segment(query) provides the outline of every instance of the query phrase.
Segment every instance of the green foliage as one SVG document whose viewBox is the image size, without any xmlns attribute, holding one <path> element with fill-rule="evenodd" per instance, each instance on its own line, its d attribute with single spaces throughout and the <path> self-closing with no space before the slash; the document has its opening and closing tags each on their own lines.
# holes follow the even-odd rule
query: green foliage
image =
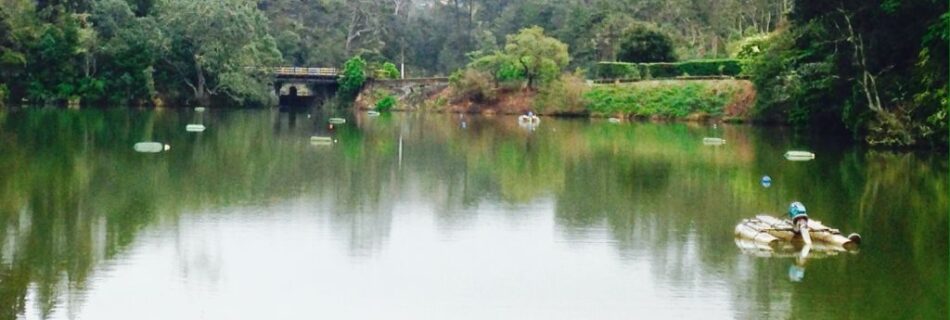
<svg viewBox="0 0 950 320">
<path fill-rule="evenodd" d="M 638 64 L 621 62 L 598 62 L 595 67 L 595 76 L 602 79 L 640 79 L 641 77 Z"/>
<path fill-rule="evenodd" d="M 6 104 L 7 100 L 9 96 L 9 91 L 8 87 L 4 84 L 0 83 L 0 107 L 4 107 Z"/>
<path fill-rule="evenodd" d="M 684 76 L 737 76 L 742 72 L 742 68 L 740 60 L 732 59 L 709 59 L 705 60 L 692 60 L 673 63 L 635 63 L 613 62 L 600 62 L 596 65 L 597 77 L 607 79 L 631 79 L 650 78 L 672 78 Z"/>
<path fill-rule="evenodd" d="M 821 2 L 799 2 L 790 16 L 791 24 L 789 29 L 761 41 L 766 48 L 750 59 L 746 69 L 759 90 L 756 110 L 759 117 L 786 120 L 798 126 L 817 125 L 822 128 L 847 129 L 871 144 L 893 146 L 935 145 L 945 146 L 949 134 L 945 118 L 948 112 L 946 99 L 949 19 L 946 3 L 925 1 L 891 1 L 884 5 L 868 2 L 829 3 Z"/>
<path fill-rule="evenodd" d="M 468 66 L 468 68 L 490 73 L 493 77 L 495 82 L 502 83 L 526 80 L 526 74 L 524 70 L 513 56 L 501 52 L 497 52 L 476 58 Z"/>
<path fill-rule="evenodd" d="M 387 79 L 397 79 L 400 77 L 400 73 L 395 64 L 389 62 L 385 62 L 382 66 L 382 68 L 378 70 L 378 74 L 380 78 Z"/>
<path fill-rule="evenodd" d="M 776 34 L 774 33 L 767 34 L 759 34 L 743 38 L 730 44 L 730 56 L 737 59 L 752 59 L 760 55 L 769 48 L 772 41 Z"/>
<path fill-rule="evenodd" d="M 590 90 L 582 75 L 577 74 L 565 75 L 545 85 L 540 88 L 537 95 L 534 100 L 534 111 L 550 114 L 575 114 L 586 113 L 586 108 L 588 101 L 584 95 Z"/>
<path fill-rule="evenodd" d="M 375 105 L 376 110 L 382 112 L 390 111 L 396 104 L 396 99 L 393 95 L 389 94 L 378 100 Z"/>
<path fill-rule="evenodd" d="M 624 32 L 621 38 L 618 59 L 627 62 L 671 62 L 676 60 L 672 41 L 669 36 L 655 29 L 643 25 L 637 24 Z"/>
<path fill-rule="evenodd" d="M 570 61 L 567 45 L 553 38 L 544 35 L 544 29 L 538 26 L 522 29 L 516 34 L 506 36 L 506 44 L 503 53 L 512 58 L 522 70 L 527 80 L 528 87 L 533 89 L 535 82 L 545 83 L 557 78 Z"/>
<path fill-rule="evenodd" d="M 340 84 L 340 93 L 346 96 L 355 97 L 361 88 L 366 78 L 365 70 L 367 63 L 361 56 L 356 56 L 351 58 L 344 63 L 338 83 Z"/>
<path fill-rule="evenodd" d="M 272 76 L 266 69 L 253 67 L 277 65 L 281 57 L 274 39 L 268 32 L 267 20 L 251 1 L 239 0 L 193 1 L 187 0 L 160 0 L 155 8 L 157 24 L 164 35 L 168 36 L 169 53 L 163 59 L 164 63 L 158 72 L 175 74 L 174 91 L 191 91 L 193 99 L 202 104 L 208 103 L 210 98 L 223 96 L 230 100 L 238 102 L 246 101 L 264 103 L 272 103 Z"/>
<path fill-rule="evenodd" d="M 486 72 L 474 69 L 466 69 L 463 71 L 459 71 L 453 74 L 450 78 L 450 84 L 453 89 L 453 99 L 456 101 L 466 100 L 478 103 L 484 103 L 493 102 L 497 97 L 497 93 L 491 75 Z"/>
<path fill-rule="evenodd" d="M 590 101 L 588 108 L 589 112 L 604 114 L 615 114 L 619 113 L 645 117 L 657 115 L 667 117 L 680 118 L 699 112 L 715 116 L 723 114 L 724 108 L 733 96 L 735 89 L 723 89 L 700 83 L 680 82 L 669 82 L 664 84 L 650 85 L 599 85 L 590 90 L 584 97 Z"/>
</svg>

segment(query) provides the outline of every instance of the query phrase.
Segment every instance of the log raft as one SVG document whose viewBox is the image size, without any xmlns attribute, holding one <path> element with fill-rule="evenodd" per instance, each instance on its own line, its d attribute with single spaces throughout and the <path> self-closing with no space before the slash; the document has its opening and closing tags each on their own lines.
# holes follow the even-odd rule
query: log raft
<svg viewBox="0 0 950 320">
<path fill-rule="evenodd" d="M 765 215 L 759 215 L 750 219 L 745 219 L 738 224 L 735 229 L 735 237 L 746 239 L 773 247 L 777 246 L 783 242 L 792 243 L 802 242 L 801 235 L 794 233 L 791 221 Z M 814 242 L 819 242 L 829 247 L 842 251 L 856 250 L 860 243 L 860 235 L 854 233 L 846 237 L 837 229 L 828 227 L 816 220 L 808 220 L 809 234 Z"/>
</svg>

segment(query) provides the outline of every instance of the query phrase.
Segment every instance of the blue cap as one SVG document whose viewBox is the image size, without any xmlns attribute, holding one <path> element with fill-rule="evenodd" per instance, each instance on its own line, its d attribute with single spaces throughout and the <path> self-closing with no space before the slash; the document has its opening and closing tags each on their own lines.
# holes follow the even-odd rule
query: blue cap
<svg viewBox="0 0 950 320">
<path fill-rule="evenodd" d="M 788 211 L 789 219 L 794 220 L 800 217 L 807 217 L 807 212 L 805 207 L 801 202 L 797 202 L 797 201 L 790 204 Z"/>
</svg>

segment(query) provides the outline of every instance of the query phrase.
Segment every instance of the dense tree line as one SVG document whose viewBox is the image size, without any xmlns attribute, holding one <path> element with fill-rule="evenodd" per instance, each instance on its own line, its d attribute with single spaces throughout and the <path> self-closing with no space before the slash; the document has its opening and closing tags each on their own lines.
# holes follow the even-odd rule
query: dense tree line
<svg viewBox="0 0 950 320">
<path fill-rule="evenodd" d="M 946 147 L 948 136 L 948 66 L 950 31 L 950 19 L 946 0 L 905 0 L 859 1 L 838 0 L 834 1 L 798 1 L 788 15 L 790 22 L 776 33 L 754 39 L 746 45 L 757 50 L 739 50 L 751 59 L 746 72 L 751 75 L 759 92 L 757 100 L 760 116 L 788 120 L 802 127 L 821 128 L 844 128 L 873 145 L 902 146 L 932 145 Z"/>
<path fill-rule="evenodd" d="M 631 23 L 638 22 L 670 35 L 679 58 L 725 56 L 727 42 L 746 35 L 771 31 L 777 24 L 787 0 L 739 0 L 727 1 L 695 0 L 627 0 L 623 1 L 591 0 L 542 1 L 512 0 L 229 0 L 200 1 L 166 0 L 0 0 L 0 94 L 5 102 L 26 100 L 34 104 L 60 104 L 79 97 L 84 104 L 110 104 L 149 105 L 163 101 L 170 103 L 208 103 L 214 101 L 269 103 L 267 72 L 258 67 L 281 65 L 310 66 L 341 66 L 347 59 L 360 54 L 370 65 L 394 62 L 412 76 L 445 75 L 471 62 L 470 52 L 481 51 L 484 55 L 502 49 L 505 37 L 526 27 L 539 26 L 571 48 L 571 67 L 589 67 L 598 60 L 616 60 L 621 36 Z"/>
<path fill-rule="evenodd" d="M 61 104 L 76 98 L 90 105 L 140 105 L 227 102 L 247 105 L 272 103 L 274 98 L 266 67 L 281 65 L 339 67 L 355 56 L 361 56 L 369 69 L 388 67 L 384 75 L 393 76 L 394 67 L 410 76 L 448 75 L 484 57 L 504 58 L 507 38 L 532 25 L 567 46 L 570 54 L 561 70 L 591 69 L 597 61 L 647 61 L 738 56 L 749 61 L 744 68 L 759 88 L 757 115 L 802 125 L 819 123 L 848 129 L 876 144 L 911 145 L 947 140 L 947 43 L 950 16 L 943 0 L 822 1 L 762 0 L 219 0 L 0 0 L 0 101 L 27 101 L 32 104 Z"/>
</svg>

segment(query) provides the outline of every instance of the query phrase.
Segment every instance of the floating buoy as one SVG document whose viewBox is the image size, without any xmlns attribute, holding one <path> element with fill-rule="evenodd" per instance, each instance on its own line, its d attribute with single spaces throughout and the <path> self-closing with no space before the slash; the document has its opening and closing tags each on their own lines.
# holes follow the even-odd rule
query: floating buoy
<svg viewBox="0 0 950 320">
<path fill-rule="evenodd" d="M 371 110 L 369 111 L 367 111 L 367 116 L 374 117 L 378 116 L 381 114 L 377 111 Z"/>
<path fill-rule="evenodd" d="M 621 123 L 621 119 L 612 117 L 610 118 L 608 118 L 608 122 L 613 123 Z"/>
<path fill-rule="evenodd" d="M 332 124 L 342 124 L 346 123 L 346 120 L 343 118 L 339 118 L 335 117 L 333 118 L 329 118 L 328 122 Z"/>
<path fill-rule="evenodd" d="M 332 144 L 334 142 L 332 138 L 331 137 L 323 136 L 313 136 L 309 139 L 312 145 L 316 145 L 323 146 Z"/>
<path fill-rule="evenodd" d="M 703 139 L 703 143 L 704 145 L 713 146 L 717 146 L 722 145 L 726 143 L 726 140 L 725 140 L 721 138 L 707 137 Z"/>
<path fill-rule="evenodd" d="M 769 176 L 767 175 L 762 177 L 760 182 L 763 187 L 768 188 L 770 187 L 772 183 L 772 178 Z"/>
<path fill-rule="evenodd" d="M 189 132 L 202 132 L 206 130 L 206 128 L 204 125 L 200 124 L 189 124 L 187 125 L 186 126 L 186 131 Z"/>
<path fill-rule="evenodd" d="M 156 153 L 170 150 L 170 145 L 157 142 L 140 142 L 133 145 L 133 149 L 137 152 L 144 153 Z"/>
<path fill-rule="evenodd" d="M 806 161 L 815 159 L 815 154 L 811 152 L 805 151 L 788 151 L 783 155 L 787 160 L 794 161 Z"/>
<path fill-rule="evenodd" d="M 196 107 L 195 106 L 194 111 L 199 112 L 203 112 L 207 109 L 204 107 Z"/>
</svg>

